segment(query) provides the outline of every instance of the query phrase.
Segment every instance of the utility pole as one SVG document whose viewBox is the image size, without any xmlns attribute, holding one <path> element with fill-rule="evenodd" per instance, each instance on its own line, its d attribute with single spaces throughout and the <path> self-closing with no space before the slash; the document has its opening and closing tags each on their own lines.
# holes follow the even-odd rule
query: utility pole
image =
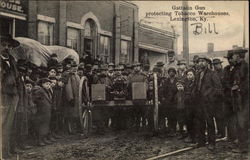
<svg viewBox="0 0 250 160">
<path fill-rule="evenodd" d="M 245 0 L 243 3 L 244 10 L 243 21 L 243 48 L 247 47 L 245 45 L 246 34 L 245 36 L 246 32 L 245 29 L 246 31 L 246 11 L 247 13 L 246 7 L 248 7 L 246 4 Z"/>
<path fill-rule="evenodd" d="M 185 21 L 185 19 L 188 19 L 188 14 L 184 14 L 183 17 L 182 25 L 183 35 L 183 58 L 186 60 L 187 64 L 188 66 L 189 64 L 189 45 L 188 30 L 188 20 Z M 188 1 L 182 1 L 183 12 L 187 12 Z"/>
</svg>

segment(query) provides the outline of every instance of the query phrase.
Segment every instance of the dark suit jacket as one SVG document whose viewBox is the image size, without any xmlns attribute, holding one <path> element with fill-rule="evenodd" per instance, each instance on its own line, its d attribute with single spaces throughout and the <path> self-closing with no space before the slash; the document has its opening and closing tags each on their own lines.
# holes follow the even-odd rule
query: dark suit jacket
<svg viewBox="0 0 250 160">
<path fill-rule="evenodd" d="M 17 71 L 15 59 L 10 55 L 8 54 L 9 59 L 5 59 L 1 57 L 0 56 L 1 62 L 0 60 L 1 66 L 1 85 L 2 89 L 1 90 L 2 94 L 17 95 L 18 95 L 18 91 L 17 87 L 18 85 L 17 81 L 18 77 L 18 73 Z"/>
<path fill-rule="evenodd" d="M 198 75 L 197 80 L 197 91 L 199 98 L 200 96 L 201 103 L 202 101 L 205 103 L 213 103 L 217 101 L 221 98 L 222 94 L 222 86 L 221 81 L 217 74 L 213 71 L 207 68 L 204 72 L 204 75 L 201 80 L 201 86 L 199 91 L 198 85 L 199 87 L 199 82 L 201 74 L 201 71 Z"/>
</svg>

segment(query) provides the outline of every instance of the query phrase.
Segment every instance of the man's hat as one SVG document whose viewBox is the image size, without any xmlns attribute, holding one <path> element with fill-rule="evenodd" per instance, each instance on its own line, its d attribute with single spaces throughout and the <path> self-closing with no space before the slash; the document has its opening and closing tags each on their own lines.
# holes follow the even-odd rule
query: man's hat
<svg viewBox="0 0 250 160">
<path fill-rule="evenodd" d="M 75 61 L 72 61 L 71 63 L 71 67 L 77 67 L 78 66 Z"/>
<path fill-rule="evenodd" d="M 63 69 L 63 65 L 60 63 L 59 62 L 56 66 L 57 69 Z"/>
<path fill-rule="evenodd" d="M 184 85 L 185 83 L 185 81 L 181 79 L 179 79 L 176 84 L 177 85 Z"/>
<path fill-rule="evenodd" d="M 110 63 L 109 62 L 108 67 L 112 66 L 115 67 L 114 63 Z"/>
<path fill-rule="evenodd" d="M 181 59 L 180 61 L 179 59 L 177 65 L 181 65 L 182 64 L 186 65 L 186 60 L 185 59 Z"/>
<path fill-rule="evenodd" d="M 47 79 L 52 80 L 57 80 L 57 78 L 55 77 L 50 77 Z"/>
<path fill-rule="evenodd" d="M 96 64 L 94 64 L 92 68 L 92 70 L 98 70 L 99 68 L 100 67 Z"/>
<path fill-rule="evenodd" d="M 168 52 L 168 56 L 174 56 L 175 54 L 176 53 L 172 50 L 171 50 L 169 51 Z"/>
<path fill-rule="evenodd" d="M 43 83 L 50 82 L 51 84 L 51 80 L 47 78 L 42 78 L 40 79 L 39 79 L 37 83 L 39 84 L 37 85 L 42 85 Z"/>
<path fill-rule="evenodd" d="M 3 42 L 7 42 L 11 44 L 12 47 L 18 47 L 20 44 L 17 40 L 13 39 L 11 35 L 9 34 L 5 35 L 1 35 L 0 37 L 1 43 Z"/>
<path fill-rule="evenodd" d="M 86 64 L 85 66 L 86 70 L 91 70 L 92 69 L 92 65 L 90 64 Z"/>
<path fill-rule="evenodd" d="M 161 69 L 159 67 L 155 66 L 152 71 L 155 72 L 161 72 Z"/>
<path fill-rule="evenodd" d="M 119 71 L 124 70 L 124 66 L 122 65 L 117 65 L 114 70 Z"/>
<path fill-rule="evenodd" d="M 133 64 L 132 66 L 129 62 L 128 64 L 126 64 L 125 68 L 128 69 L 132 69 L 133 68 Z"/>
<path fill-rule="evenodd" d="M 34 86 L 35 82 L 29 79 L 26 79 L 25 82 L 25 84 L 32 84 L 30 85 Z"/>
<path fill-rule="evenodd" d="M 49 71 L 53 69 L 56 71 L 57 71 L 57 67 L 55 66 L 50 66 L 47 71 Z"/>
<path fill-rule="evenodd" d="M 32 69 L 37 69 L 37 66 L 34 64 L 28 61 L 26 65 L 27 65 L 28 68 L 34 70 Z"/>
<path fill-rule="evenodd" d="M 100 69 L 101 71 L 105 71 L 108 70 L 108 66 L 104 64 L 105 65 L 101 65 Z"/>
<path fill-rule="evenodd" d="M 168 70 L 168 74 L 171 70 L 172 71 L 176 74 L 177 72 L 175 68 L 174 67 L 170 67 Z"/>
<path fill-rule="evenodd" d="M 222 61 L 218 58 L 216 58 L 212 60 L 212 64 L 214 64 L 215 65 L 216 64 L 220 64 L 224 62 Z"/>
<path fill-rule="evenodd" d="M 237 49 L 230 50 L 229 49 L 228 54 L 234 55 L 235 54 L 239 54 L 239 55 L 244 57 L 245 55 L 248 51 L 247 49 L 239 48 L 235 48 Z"/>
<path fill-rule="evenodd" d="M 82 62 L 78 64 L 78 70 L 83 70 L 84 69 L 84 65 L 86 65 Z"/>
<path fill-rule="evenodd" d="M 193 60 L 193 62 L 197 62 L 199 58 L 199 56 L 198 55 L 194 55 Z"/>
<path fill-rule="evenodd" d="M 140 66 L 141 66 L 141 63 L 137 62 L 136 62 L 132 65 L 133 67 Z"/>
<path fill-rule="evenodd" d="M 192 73 L 195 74 L 195 70 L 192 68 L 190 68 L 186 70 L 186 73 L 190 72 L 194 72 Z"/>
<path fill-rule="evenodd" d="M 211 63 L 211 61 L 207 56 L 203 55 L 199 56 L 198 60 L 203 59 L 207 61 L 209 63 Z"/>
<path fill-rule="evenodd" d="M 159 67 L 163 67 L 165 65 L 162 61 L 158 61 L 160 62 L 157 62 L 155 66 Z"/>
<path fill-rule="evenodd" d="M 17 65 L 18 69 L 20 69 L 24 71 L 26 71 L 27 65 L 27 61 L 24 59 L 20 59 L 17 61 Z"/>
</svg>

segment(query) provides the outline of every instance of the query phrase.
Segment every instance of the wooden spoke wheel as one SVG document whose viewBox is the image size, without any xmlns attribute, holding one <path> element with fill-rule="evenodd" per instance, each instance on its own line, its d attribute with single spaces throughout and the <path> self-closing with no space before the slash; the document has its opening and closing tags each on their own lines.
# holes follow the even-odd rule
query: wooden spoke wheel
<svg viewBox="0 0 250 160">
<path fill-rule="evenodd" d="M 80 81 L 79 88 L 79 116 L 80 120 L 81 128 L 84 134 L 87 135 L 90 133 L 92 126 L 92 113 L 90 104 L 85 105 L 83 102 L 83 91 L 84 89 L 88 89 L 87 84 L 86 78 L 84 77 L 82 77 Z"/>
</svg>

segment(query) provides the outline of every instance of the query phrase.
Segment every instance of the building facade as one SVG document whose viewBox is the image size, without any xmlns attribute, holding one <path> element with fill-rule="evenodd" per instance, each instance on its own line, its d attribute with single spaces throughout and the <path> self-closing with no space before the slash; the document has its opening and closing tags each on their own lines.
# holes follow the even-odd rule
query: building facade
<svg viewBox="0 0 250 160">
<path fill-rule="evenodd" d="M 32 0 L 1 0 L 0 6 L 1 34 L 9 32 L 14 37 L 28 37 L 37 40 L 45 45 L 56 45 L 65 46 L 76 50 L 80 57 L 82 57 L 87 54 L 94 58 L 101 58 L 105 63 L 114 62 L 115 64 L 122 63 L 128 63 L 136 61 L 146 52 L 148 53 L 150 61 L 153 63 L 165 56 L 168 50 L 175 48 L 176 38 L 173 33 L 144 25 L 139 25 L 138 18 L 138 7 L 132 3 L 124 1 L 66 1 L 60 0 L 56 1 Z"/>
<path fill-rule="evenodd" d="M 143 24 L 139 24 L 139 60 L 142 61 L 146 57 L 149 59 L 150 65 L 151 70 L 153 67 L 158 61 L 167 62 L 167 54 L 169 50 L 173 50 L 177 53 L 177 41 L 178 35 L 173 31 L 169 31 L 156 28 L 148 25 Z"/>
</svg>

